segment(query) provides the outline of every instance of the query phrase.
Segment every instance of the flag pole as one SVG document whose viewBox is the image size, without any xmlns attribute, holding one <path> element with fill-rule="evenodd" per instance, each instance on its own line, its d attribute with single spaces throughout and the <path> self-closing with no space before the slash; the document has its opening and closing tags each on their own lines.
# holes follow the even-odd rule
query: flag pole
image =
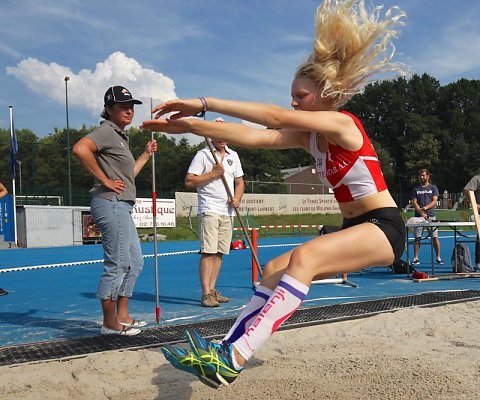
<svg viewBox="0 0 480 400">
<path fill-rule="evenodd" d="M 157 232 L 157 228 L 156 213 L 157 215 L 156 198 L 157 198 L 155 180 L 155 154 L 153 151 L 152 153 L 151 159 L 152 163 L 152 211 L 153 217 L 154 249 L 154 263 L 155 283 L 156 305 L 155 312 L 157 325 L 160 320 L 159 291 L 158 274 L 158 249 Z M 153 110 L 152 98 L 150 98 L 150 110 Z M 151 138 L 152 142 L 155 139 L 153 130 L 151 133 Z M 153 115 L 151 111 L 151 119 L 153 119 Z"/>
<path fill-rule="evenodd" d="M 13 212 L 14 218 L 13 222 L 14 226 L 14 236 L 15 246 L 18 247 L 18 238 L 17 227 L 16 220 L 17 222 L 16 207 L 16 161 L 17 145 L 16 136 L 14 131 L 13 116 L 13 106 L 9 106 L 10 122 L 10 127 L 12 150 L 11 148 L 12 162 L 12 185 L 13 207 Z"/>
</svg>

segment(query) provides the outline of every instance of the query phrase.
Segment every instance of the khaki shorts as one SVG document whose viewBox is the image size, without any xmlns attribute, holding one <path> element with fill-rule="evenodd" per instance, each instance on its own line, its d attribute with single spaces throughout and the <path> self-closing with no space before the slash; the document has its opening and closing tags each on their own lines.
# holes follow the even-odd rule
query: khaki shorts
<svg viewBox="0 0 480 400">
<path fill-rule="evenodd" d="M 417 227 L 419 228 L 414 228 L 415 236 L 415 237 L 417 240 L 421 237 L 424 230 L 426 230 L 430 233 L 428 229 L 423 227 Z M 438 227 L 435 228 L 431 230 L 431 235 L 433 238 L 438 237 Z M 436 217 L 428 217 L 428 219 L 430 222 L 434 222 L 436 221 Z"/>
<path fill-rule="evenodd" d="M 232 236 L 233 217 L 218 214 L 209 212 L 199 215 L 200 221 L 200 241 L 201 253 L 214 254 L 218 253 L 229 254 Z"/>
</svg>

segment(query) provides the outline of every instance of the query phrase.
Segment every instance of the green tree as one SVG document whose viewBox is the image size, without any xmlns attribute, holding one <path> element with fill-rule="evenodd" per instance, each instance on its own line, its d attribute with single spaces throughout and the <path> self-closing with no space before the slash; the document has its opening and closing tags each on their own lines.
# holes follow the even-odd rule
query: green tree
<svg viewBox="0 0 480 400">
<path fill-rule="evenodd" d="M 448 183 L 449 191 L 460 191 L 465 184 L 474 174 L 478 173 L 480 166 L 480 134 L 479 130 L 480 118 L 480 81 L 461 79 L 459 81 L 447 85 L 440 90 L 438 110 L 438 115 L 448 134 L 444 136 L 441 157 L 440 173 L 446 184 Z"/>
<path fill-rule="evenodd" d="M 391 191 L 405 196 L 416 179 L 419 168 L 427 168 L 431 170 L 434 183 L 450 192 L 460 192 L 465 184 L 480 168 L 480 81 L 463 79 L 443 86 L 434 77 L 425 74 L 374 83 L 367 86 L 362 93 L 354 97 L 344 108 L 358 116 L 372 141 L 380 160 L 385 177 Z M 21 164 L 22 178 L 22 193 L 31 195 L 42 194 L 67 196 L 68 192 L 68 181 L 66 131 L 55 128 L 49 135 L 39 138 L 29 129 L 16 130 L 19 149 L 17 158 Z M 175 191 L 185 191 L 184 178 L 189 165 L 196 152 L 204 146 L 204 142 L 192 147 L 185 139 L 176 142 L 173 136 L 155 134 L 160 148 L 155 158 L 156 186 L 158 196 L 172 196 Z M 241 159 L 246 180 L 257 181 L 284 182 L 280 169 L 311 165 L 314 159 L 306 152 L 300 149 L 282 150 L 245 149 L 235 147 Z M 74 204 L 88 204 L 90 200 L 89 190 L 94 180 L 71 154 L 71 174 Z M 9 129 L 0 129 L 0 179 L 12 192 L 10 156 L 11 142 Z M 134 157 L 139 157 L 152 133 L 131 127 L 127 132 Z M 136 179 L 139 196 L 150 196 L 152 184 L 152 168 L 149 162 Z M 83 126 L 79 129 L 69 129 L 71 146 L 95 128 Z M 16 183 L 17 195 L 20 191 L 19 176 Z M 398 198 L 398 202 L 403 204 L 406 200 Z"/>
<path fill-rule="evenodd" d="M 34 172 L 35 162 L 35 149 L 38 143 L 38 139 L 32 131 L 28 129 L 20 129 L 15 131 L 18 145 L 17 161 L 18 161 L 16 168 L 17 174 L 16 183 L 17 195 L 24 193 L 26 188 L 31 184 L 35 176 Z M 0 129 L 0 181 L 4 183 L 11 194 L 13 191 L 12 185 L 11 150 L 11 137 L 10 130 Z M 22 187 L 20 187 L 20 181 L 21 179 Z"/>
</svg>

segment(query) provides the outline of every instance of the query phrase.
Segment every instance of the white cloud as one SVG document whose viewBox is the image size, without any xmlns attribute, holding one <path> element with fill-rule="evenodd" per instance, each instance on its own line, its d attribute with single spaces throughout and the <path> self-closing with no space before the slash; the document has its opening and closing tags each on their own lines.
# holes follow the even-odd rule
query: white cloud
<svg viewBox="0 0 480 400">
<path fill-rule="evenodd" d="M 14 58 L 19 58 L 21 57 L 20 52 L 19 52 L 13 48 L 5 44 L 0 44 L 0 53 L 4 53 L 4 54 Z"/>
<path fill-rule="evenodd" d="M 313 41 L 312 37 L 308 35 L 290 34 L 286 34 L 282 39 L 283 41 L 287 43 L 296 45 L 301 44 L 312 45 Z"/>
<path fill-rule="evenodd" d="M 114 85 L 121 85 L 127 87 L 132 93 L 134 97 L 144 101 L 143 105 L 137 106 L 135 118 L 132 125 L 137 127 L 144 120 L 150 118 L 150 99 L 156 104 L 176 97 L 174 80 L 154 70 L 142 67 L 140 63 L 120 52 L 114 52 L 106 60 L 97 64 L 94 70 L 83 69 L 76 73 L 69 68 L 55 63 L 46 64 L 34 58 L 23 59 L 16 67 L 6 67 L 7 74 L 12 75 L 26 85 L 29 89 L 45 98 L 52 100 L 60 104 L 65 104 L 65 77 L 69 76 L 68 87 L 68 96 L 69 106 L 81 108 L 89 111 L 95 116 L 99 115 L 103 108 L 103 97 L 107 88 Z"/>
<path fill-rule="evenodd" d="M 439 78 L 462 74 L 470 70 L 480 67 L 480 30 L 477 21 L 466 19 L 457 24 L 453 23 L 442 28 L 439 37 L 428 46 L 424 50 L 420 56 L 415 58 L 413 62 L 417 69 L 421 72 L 426 71 Z"/>
</svg>

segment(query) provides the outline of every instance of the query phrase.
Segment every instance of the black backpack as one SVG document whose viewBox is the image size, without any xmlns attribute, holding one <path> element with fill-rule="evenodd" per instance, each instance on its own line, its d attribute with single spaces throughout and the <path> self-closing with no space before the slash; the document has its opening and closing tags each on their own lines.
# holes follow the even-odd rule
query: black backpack
<svg viewBox="0 0 480 400">
<path fill-rule="evenodd" d="M 404 274 L 411 273 L 415 271 L 415 269 L 405 261 L 401 259 L 399 259 L 389 267 L 392 269 L 393 274 Z"/>
<path fill-rule="evenodd" d="M 474 272 L 475 268 L 473 265 L 470 253 L 469 247 L 464 243 L 457 243 L 452 253 L 451 260 L 452 270 L 453 272 L 462 273 Z"/>
</svg>

